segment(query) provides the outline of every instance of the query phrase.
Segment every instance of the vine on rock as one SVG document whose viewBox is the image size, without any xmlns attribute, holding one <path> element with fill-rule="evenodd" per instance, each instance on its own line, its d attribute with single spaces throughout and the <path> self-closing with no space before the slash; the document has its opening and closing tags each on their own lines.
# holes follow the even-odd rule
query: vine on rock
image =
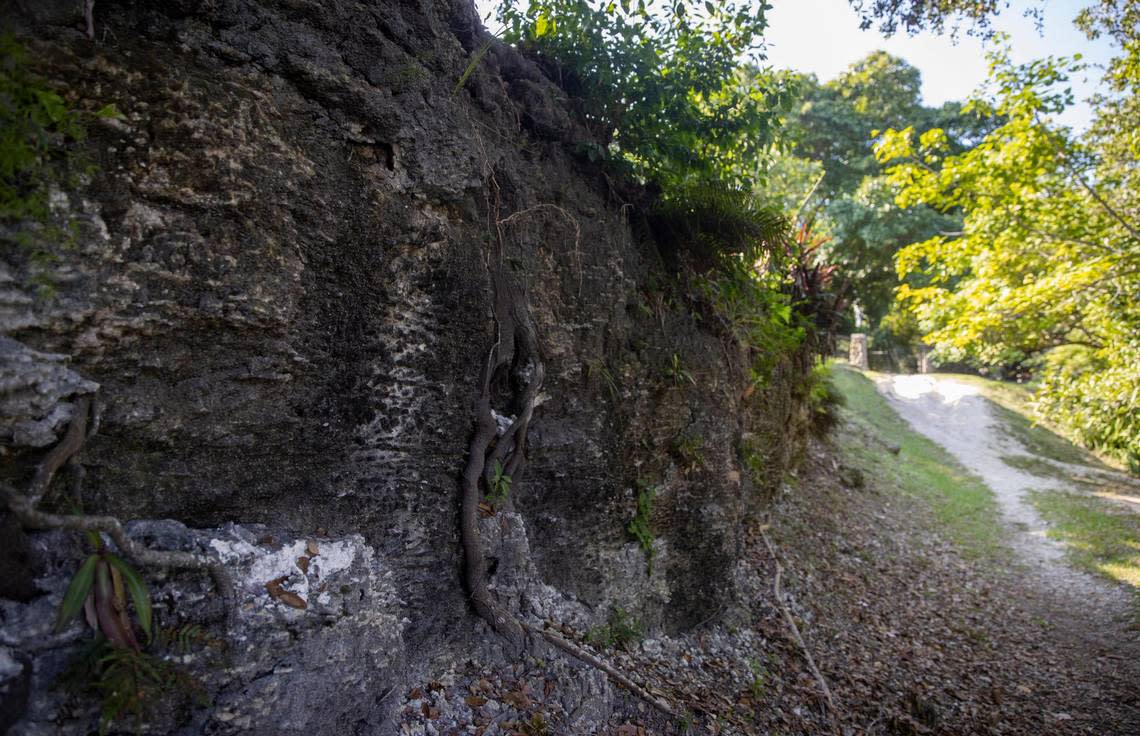
<svg viewBox="0 0 1140 736">
<path fill-rule="evenodd" d="M 574 225 L 575 235 L 574 251 L 580 273 L 580 225 L 567 211 L 554 205 L 538 205 L 501 218 L 501 191 L 479 138 L 488 184 L 488 220 L 495 237 L 488 262 L 494 305 L 495 340 L 486 353 L 480 376 L 479 393 L 474 404 L 475 425 L 461 482 L 460 532 L 464 556 L 463 580 L 475 612 L 518 653 L 532 649 L 536 637 L 600 671 L 638 697 L 674 719 L 678 711 L 609 664 L 562 636 L 518 619 L 497 600 L 488 587 L 487 570 L 478 523 L 482 487 L 488 490 L 494 489 L 496 476 L 518 482 L 525 457 L 527 433 L 546 373 L 525 288 L 504 266 L 505 227 L 525 215 L 551 209 Z M 500 433 L 493 404 L 504 392 L 506 396 L 497 402 L 507 415 L 514 411 L 513 421 Z"/>
</svg>

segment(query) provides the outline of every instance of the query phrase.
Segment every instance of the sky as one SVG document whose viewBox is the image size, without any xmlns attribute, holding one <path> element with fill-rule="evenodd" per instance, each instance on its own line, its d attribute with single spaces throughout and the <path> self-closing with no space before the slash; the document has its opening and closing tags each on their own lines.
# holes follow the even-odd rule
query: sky
<svg viewBox="0 0 1140 736">
<path fill-rule="evenodd" d="M 858 17 L 846 0 L 768 0 L 774 7 L 769 13 L 770 26 L 766 33 L 767 65 L 814 73 L 823 81 L 834 78 L 856 60 L 879 48 L 907 60 L 922 72 L 924 103 L 933 106 L 952 99 L 964 100 L 988 75 L 984 43 L 963 33 L 956 43 L 948 37 L 926 32 L 909 38 L 903 33 L 887 39 L 875 30 L 860 30 Z M 1065 56 L 1081 53 L 1087 62 L 1104 64 L 1113 54 L 1108 40 L 1091 42 L 1071 24 L 1078 11 L 1093 0 L 1044 0 L 1044 24 L 1039 32 L 1034 20 L 1023 16 L 1026 0 L 1016 0 L 995 19 L 993 27 L 1009 34 L 1014 62 L 1023 62 L 1048 55 Z M 1090 69 L 1083 79 L 1071 80 L 1079 103 L 1064 114 L 1060 121 L 1082 131 L 1088 125 L 1092 112 L 1084 100 L 1093 92 L 1100 77 L 1099 69 Z M 485 18 L 497 4 L 497 0 L 475 0 L 481 16 Z M 494 32 L 497 24 L 492 20 L 487 25 Z"/>
<path fill-rule="evenodd" d="M 766 33 L 767 63 L 775 67 L 815 73 L 822 81 L 834 78 L 852 62 L 877 49 L 883 49 L 908 61 L 922 72 L 924 102 L 932 107 L 948 100 L 965 99 L 987 76 L 984 43 L 962 33 L 956 43 L 947 37 L 925 32 L 911 38 L 902 33 L 886 40 L 876 30 L 860 31 L 858 16 L 846 0 L 769 0 L 774 7 L 769 14 L 770 27 Z M 1082 53 L 1085 61 L 1104 64 L 1112 55 L 1110 45 L 1105 39 L 1093 43 L 1071 24 L 1073 19 L 1091 0 L 1046 0 L 1042 29 L 1038 30 L 1034 20 L 1022 15 L 1027 3 L 1016 1 L 995 19 L 994 27 L 1009 34 L 1013 61 L 1023 62 L 1049 55 L 1066 56 Z M 1083 100 L 1093 91 L 1101 75 L 1098 69 L 1086 72 L 1087 81 L 1073 79 L 1073 88 L 1080 102 L 1061 121 L 1080 130 L 1087 126 L 1091 112 Z"/>
</svg>

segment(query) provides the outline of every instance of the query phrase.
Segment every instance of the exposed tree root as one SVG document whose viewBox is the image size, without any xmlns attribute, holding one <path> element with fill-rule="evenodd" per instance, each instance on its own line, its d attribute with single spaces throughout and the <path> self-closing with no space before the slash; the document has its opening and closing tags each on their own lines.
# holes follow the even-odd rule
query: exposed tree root
<svg viewBox="0 0 1140 736">
<path fill-rule="evenodd" d="M 548 630 L 542 629 L 523 623 L 522 625 L 528 632 L 541 637 L 551 644 L 587 664 L 601 671 L 637 697 L 648 703 L 663 713 L 673 718 L 680 718 L 679 714 L 669 703 L 654 695 L 612 666 L 574 643 Z"/>
<path fill-rule="evenodd" d="M 488 351 L 481 370 L 479 394 L 474 404 L 475 428 L 461 482 L 461 538 L 464 554 L 464 582 L 475 611 L 519 653 L 531 648 L 535 638 L 541 638 L 562 651 L 599 670 L 628 691 L 673 718 L 678 714 L 671 706 L 610 665 L 575 644 L 547 630 L 540 629 L 518 619 L 501 606 L 489 590 L 478 522 L 481 487 L 489 488 L 497 466 L 504 475 L 517 482 L 525 460 L 526 436 L 546 371 L 540 355 L 537 336 L 524 291 L 502 267 L 505 228 L 526 215 L 546 210 L 559 214 L 573 225 L 575 232 L 574 256 L 578 259 L 579 290 L 581 286 L 580 241 L 581 227 L 573 216 L 557 205 L 536 205 L 500 219 L 500 188 L 483 150 L 485 172 L 489 178 L 488 217 L 496 236 L 494 254 L 487 260 L 494 296 L 495 341 Z M 508 388 L 504 414 L 515 412 L 511 423 L 501 434 L 491 401 L 499 385 Z M 481 137 L 475 134 L 482 150 Z"/>
<path fill-rule="evenodd" d="M 839 722 L 839 713 L 826 680 L 816 664 L 813 657 L 802 636 L 791 612 L 784 600 L 781 584 L 782 568 L 773 546 L 763 526 L 760 530 L 761 535 L 775 566 L 775 571 L 773 587 L 775 598 L 794 640 L 800 649 L 810 670 L 817 681 L 825 701 L 832 730 L 837 736 L 841 733 Z"/>
<path fill-rule="evenodd" d="M 47 496 L 50 484 L 58 470 L 67 463 L 72 470 L 72 479 L 77 491 L 84 475 L 82 467 L 73 460 L 88 438 L 88 418 L 93 406 L 93 397 L 83 396 L 77 402 L 75 414 L 63 439 L 50 450 L 38 466 L 27 493 L 21 493 L 8 484 L 0 484 L 0 493 L 8 508 L 24 527 L 35 529 L 65 529 L 103 533 L 109 536 L 122 553 L 136 564 L 157 567 L 205 570 L 209 573 L 224 602 L 227 616 L 231 620 L 236 611 L 234 589 L 230 576 L 218 560 L 211 555 L 177 551 L 153 550 L 132 540 L 126 533 L 121 522 L 115 517 L 78 514 L 64 515 L 43 512 L 36 507 Z M 96 415 L 92 432 L 99 426 Z"/>
</svg>

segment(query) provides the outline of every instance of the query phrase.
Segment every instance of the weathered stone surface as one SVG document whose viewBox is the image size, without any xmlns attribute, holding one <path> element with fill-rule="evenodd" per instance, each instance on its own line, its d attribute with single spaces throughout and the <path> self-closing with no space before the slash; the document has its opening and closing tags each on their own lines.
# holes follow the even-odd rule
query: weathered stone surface
<svg viewBox="0 0 1140 736">
<path fill-rule="evenodd" d="M 55 442 L 62 429 L 73 416 L 75 406 L 68 400 L 75 396 L 94 393 L 100 386 L 68 369 L 63 363 L 68 356 L 38 352 L 12 339 L 0 336 L 0 441 L 13 446 L 37 448 L 45 447 Z"/>
<path fill-rule="evenodd" d="M 564 619 L 582 629 L 603 621 L 615 605 L 632 611 L 654 631 L 678 631 L 723 613 L 744 590 L 734 560 L 758 491 L 742 478 L 742 440 L 761 431 L 744 420 L 746 372 L 724 338 L 679 299 L 652 308 L 650 283 L 669 283 L 655 246 L 630 225 L 647 195 L 615 186 L 575 152 L 588 137 L 556 85 L 511 49 L 494 46 L 459 91 L 455 84 L 486 39 L 469 0 L 397 2 L 100 2 L 94 6 L 98 44 L 89 44 L 71 10 L 25 3 L 0 11 L 33 52 L 36 69 L 76 107 L 93 111 L 113 102 L 123 117 L 92 121 L 86 147 L 98 170 L 54 202 L 59 217 L 78 223 L 78 242 L 47 267 L 16 248 L 0 253 L 0 305 L 14 354 L 33 357 L 19 380 L 43 373 L 44 400 L 6 411 L 0 434 L 12 459 L 0 471 L 3 480 L 19 485 L 66 423 L 68 396 L 98 388 L 103 427 L 83 451 L 85 509 L 129 519 L 173 519 L 134 528 L 161 549 L 195 544 L 221 554 L 240 582 L 240 624 L 228 631 L 208 578 L 149 570 L 163 627 L 199 623 L 227 647 L 195 662 L 211 706 L 171 710 L 154 722 L 158 733 L 387 733 L 406 684 L 440 676 L 475 651 L 487 661 L 510 661 L 470 609 L 460 578 L 459 473 L 464 466 L 481 363 L 495 337 L 489 272 L 492 244 L 502 237 L 502 260 L 526 285 L 548 374 L 528 442 L 528 463 L 511 488 L 512 511 L 483 521 L 495 589 L 521 616 Z M 81 548 L 72 536 L 32 533 L 17 545 L 28 558 L 21 598 L 3 603 L 3 645 L 34 671 L 20 733 L 79 731 L 92 725 L 89 701 L 68 705 L 51 685 L 74 648 L 46 631 Z M 786 384 L 776 383 L 764 424 L 774 477 L 793 454 L 800 421 Z M 659 487 L 653 521 L 658 553 L 652 574 L 628 531 L 640 482 Z M 583 678 L 572 721 L 588 732 L 615 706 L 613 688 Z M 311 536 L 330 551 L 301 575 L 288 561 Z M 307 601 L 303 611 L 269 598 L 264 584 L 289 571 L 284 587 Z M 695 385 L 668 377 L 674 355 L 693 373 Z M 51 298 L 36 297 L 31 283 L 51 281 Z"/>
<path fill-rule="evenodd" d="M 392 563 L 381 559 L 359 534 L 339 539 L 271 534 L 268 528 L 231 525 L 224 529 L 192 531 L 174 521 L 132 524 L 130 536 L 157 548 L 213 550 L 234 577 L 236 597 L 233 624 L 206 638 L 193 637 L 185 654 L 177 644 L 166 647 L 167 654 L 210 695 L 211 710 L 197 726 L 211 733 L 307 734 L 363 721 L 384 723 L 392 706 L 376 700 L 377 695 L 396 688 L 405 668 L 400 637 L 407 622 L 395 589 Z M 46 575 L 36 581 L 42 590 L 53 591 L 28 605 L 1 602 L 4 649 L 0 650 L 0 680 L 5 698 L 18 690 L 23 669 L 13 653 L 35 654 L 30 674 L 32 697 L 14 734 L 89 732 L 84 709 L 63 701 L 50 688 L 66 667 L 78 640 L 91 636 L 85 623 L 75 622 L 60 636 L 50 631 L 75 555 L 60 555 L 60 551 L 75 551 L 64 534 L 38 534 L 34 543 Z M 203 621 L 217 626 L 224 613 L 216 591 L 203 576 L 183 574 L 161 578 L 152 591 L 164 636 L 176 636 L 184 622 Z M 172 732 L 179 727 L 176 691 L 155 702 L 146 729 L 154 734 Z M 270 595 L 266 584 L 274 581 L 306 602 L 307 608 L 297 609 Z"/>
</svg>

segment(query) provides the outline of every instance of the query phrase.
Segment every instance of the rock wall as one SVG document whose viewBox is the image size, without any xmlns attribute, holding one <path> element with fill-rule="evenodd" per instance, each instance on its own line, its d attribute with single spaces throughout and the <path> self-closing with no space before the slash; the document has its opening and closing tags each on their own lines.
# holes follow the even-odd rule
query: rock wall
<svg viewBox="0 0 1140 736">
<path fill-rule="evenodd" d="M 489 260 L 500 237 L 503 260 L 527 290 L 548 375 L 532 425 L 525 473 L 512 481 L 510 508 L 482 521 L 494 589 L 519 615 L 587 628 L 622 606 L 656 632 L 679 632 L 713 617 L 747 617 L 735 562 L 746 524 L 763 497 L 740 461 L 746 439 L 763 437 L 777 483 L 802 433 L 805 413 L 790 392 L 806 362 L 798 355 L 765 394 L 748 397 L 743 357 L 665 268 L 654 244 L 635 223 L 649 196 L 576 154 L 588 135 L 562 91 L 530 61 L 487 39 L 468 0 L 317 2 L 308 0 L 98 1 L 94 45 L 84 37 L 81 2 L 19 0 L 2 11 L 48 84 L 85 111 L 114 104 L 122 116 L 90 119 L 84 153 L 95 166 L 76 187 L 52 195 L 55 217 L 78 224 L 75 243 L 37 242 L 55 257 L 49 263 L 7 239 L 0 265 L 0 438 L 5 444 L 2 478 L 19 488 L 70 420 L 77 395 L 95 393 L 101 423 L 81 454 L 83 508 L 138 521 L 129 533 L 157 548 L 212 551 L 231 569 L 238 595 L 230 621 L 208 577 L 148 569 L 161 626 L 200 624 L 214 644 L 185 659 L 207 697 L 153 716 L 154 733 L 386 733 L 408 686 L 474 656 L 510 661 L 468 605 L 461 581 L 458 479 L 466 458 L 482 361 L 495 336 Z M 5 515 L 6 556 L 0 588 L 0 711 L 16 733 L 82 733 L 93 724 L 92 705 L 53 687 L 84 628 L 51 634 L 50 622 L 84 548 L 75 534 L 26 532 Z M 626 529 L 645 486 L 658 487 L 653 519 L 656 553 L 653 567 Z M 269 594 L 265 583 L 281 578 L 308 606 L 300 610 Z M 604 688 L 580 687 L 579 704 L 600 698 Z M 296 563 L 311 542 L 318 551 L 304 571 Z"/>
</svg>

